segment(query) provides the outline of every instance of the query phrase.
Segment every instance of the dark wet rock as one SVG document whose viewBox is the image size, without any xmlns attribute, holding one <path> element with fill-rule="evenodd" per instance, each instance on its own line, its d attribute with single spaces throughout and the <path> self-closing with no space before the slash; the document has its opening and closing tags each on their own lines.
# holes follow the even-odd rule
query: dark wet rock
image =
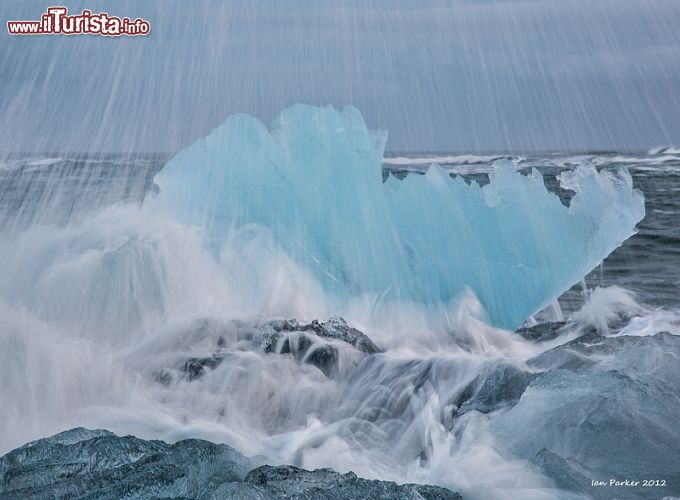
<svg viewBox="0 0 680 500">
<path fill-rule="evenodd" d="M 340 317 L 333 317 L 324 323 L 317 320 L 312 321 L 309 325 L 304 325 L 300 327 L 300 331 L 312 331 L 320 337 L 338 340 L 348 343 L 360 351 L 369 354 L 380 353 L 380 349 L 376 346 L 370 338 L 358 330 L 347 325 L 344 319 Z"/>
<path fill-rule="evenodd" d="M 172 445 L 159 441 L 146 441 L 131 436 L 119 437 L 110 432 L 98 430 L 76 429 L 28 444 L 9 453 L 0 459 L 0 498 L 119 498 L 130 496 L 139 498 L 160 497 L 176 498 L 180 496 L 198 498 L 208 496 L 215 483 L 241 480 L 256 463 L 244 457 L 230 447 L 199 440 L 185 440 Z"/>
<path fill-rule="evenodd" d="M 116 468 L 127 465 L 141 458 L 147 454 L 156 452 L 163 449 L 154 442 L 145 442 L 131 436 L 120 438 L 106 431 L 90 431 L 79 428 L 62 433 L 47 439 L 30 443 L 7 454 L 0 461 L 0 476 L 2 480 L 0 491 L 7 491 L 39 489 L 56 481 L 61 477 L 66 477 L 72 474 L 95 474 L 109 468 Z M 100 449 L 100 453 L 89 453 L 94 449 Z"/>
<path fill-rule="evenodd" d="M 319 469 L 313 472 L 291 466 L 274 466 L 264 465 L 250 471 L 244 481 L 262 487 L 270 487 L 281 491 L 290 494 L 300 493 L 312 487 L 317 487 L 322 484 L 339 483 L 345 480 L 349 477 L 356 478 L 355 474 L 351 473 L 343 475 L 330 469 Z"/>
<path fill-rule="evenodd" d="M 475 379 L 461 395 L 458 400 L 456 415 L 461 415 L 470 411 L 478 411 L 482 413 L 487 413 L 516 404 L 535 375 L 522 370 L 513 364 L 501 363 L 490 367 L 487 371 Z"/>
<path fill-rule="evenodd" d="M 264 334 L 261 344 L 262 348 L 265 353 L 289 353 L 290 351 L 288 343 L 285 347 L 279 348 L 279 341 L 286 338 L 285 336 L 277 331 L 269 331 Z"/>
<path fill-rule="evenodd" d="M 586 494 L 592 493 L 591 480 L 568 461 L 559 455 L 543 447 L 529 462 L 529 469 L 550 478 L 553 482 L 556 488 L 569 491 Z"/>
<path fill-rule="evenodd" d="M 0 458 L 0 499 L 81 498 L 114 499 L 123 498 L 184 498 L 301 499 L 324 498 L 342 499 L 359 498 L 455 500 L 462 498 L 457 494 L 439 487 L 419 485 L 398 485 L 394 483 L 361 479 L 352 473 L 340 474 L 328 469 L 310 471 L 288 466 L 262 466 L 262 460 L 246 458 L 230 447 L 194 439 L 184 440 L 172 445 L 161 441 L 147 441 L 130 436 L 119 437 L 107 431 L 78 428 L 27 444 Z"/>
<path fill-rule="evenodd" d="M 315 320 L 308 324 L 301 324 L 294 320 L 271 321 L 264 329 L 261 345 L 265 353 L 292 354 L 297 361 L 312 364 L 321 370 L 325 375 L 330 377 L 336 369 L 339 355 L 337 348 L 326 342 L 331 339 L 343 342 L 363 353 L 372 354 L 380 352 L 376 345 L 364 334 L 358 330 L 347 325 L 343 318 L 334 317 L 325 322 Z"/>
<path fill-rule="evenodd" d="M 267 332 L 263 338 L 262 347 L 266 353 L 287 354 L 292 354 L 296 361 L 310 364 L 320 369 L 326 376 L 330 377 L 333 373 L 337 365 L 338 359 L 338 353 L 336 348 L 329 344 L 325 343 L 315 343 L 305 334 L 296 332 L 293 337 L 277 332 Z"/>
<path fill-rule="evenodd" d="M 320 469 L 313 471 L 308 471 L 290 466 L 262 466 L 249 472 L 244 482 L 263 488 L 267 488 L 275 494 L 274 498 L 317 499 L 353 499 L 357 498 L 368 499 L 393 499 L 461 500 L 460 495 L 443 488 L 432 486 L 407 484 L 401 485 L 391 482 L 361 479 L 353 473 L 340 474 L 330 469 Z"/>
<path fill-rule="evenodd" d="M 312 364 L 321 370 L 326 376 L 330 377 L 337 364 L 338 356 L 337 350 L 333 346 L 327 345 L 323 345 L 311 349 L 305 358 L 305 362 Z"/>
<path fill-rule="evenodd" d="M 368 355 L 381 352 L 368 336 L 347 324 L 343 318 L 334 317 L 325 322 L 315 320 L 308 324 L 302 324 L 294 319 L 280 320 L 272 320 L 254 323 L 234 323 L 226 324 L 213 320 L 206 319 L 198 321 L 191 325 L 186 334 L 199 339 L 210 338 L 215 332 L 221 336 L 213 342 L 212 352 L 207 351 L 204 356 L 196 356 L 181 360 L 170 369 L 165 368 L 154 373 L 155 380 L 162 385 L 168 386 L 175 381 L 185 380 L 192 381 L 198 380 L 225 362 L 229 347 L 224 339 L 225 336 L 236 340 L 246 347 L 250 346 L 254 349 L 261 347 L 264 352 L 270 354 L 292 354 L 296 362 L 312 364 L 329 377 L 336 373 L 339 359 L 338 347 L 332 345 L 335 340 Z"/>
<path fill-rule="evenodd" d="M 550 322 L 540 323 L 530 327 L 524 327 L 517 330 L 516 333 L 528 340 L 536 342 L 541 342 L 556 339 L 561 333 L 566 323 L 562 321 L 560 322 Z"/>
<path fill-rule="evenodd" d="M 381 352 L 379 349 L 368 336 L 356 329 L 349 326 L 343 318 L 339 317 L 331 317 L 328 321 L 322 322 L 315 320 L 308 324 L 301 324 L 294 320 L 275 321 L 270 323 L 274 333 L 289 332 L 308 332 L 322 338 L 342 341 L 354 347 L 360 351 L 368 354 L 372 354 Z"/>
<path fill-rule="evenodd" d="M 206 357 L 196 358 L 190 358 L 182 365 L 181 370 L 186 376 L 190 382 L 200 378 L 204 376 L 207 370 L 214 369 L 221 364 L 224 359 L 224 356 L 220 354 L 214 354 L 216 355 Z"/>
</svg>

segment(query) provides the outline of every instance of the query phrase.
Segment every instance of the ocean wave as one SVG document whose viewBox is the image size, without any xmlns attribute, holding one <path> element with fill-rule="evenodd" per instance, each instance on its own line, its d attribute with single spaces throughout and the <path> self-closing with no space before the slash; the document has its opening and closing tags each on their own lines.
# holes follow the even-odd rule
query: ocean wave
<svg viewBox="0 0 680 500">
<path fill-rule="evenodd" d="M 680 155 L 680 149 L 673 146 L 659 146 L 649 150 L 648 154 L 653 155 L 669 154 L 672 155 Z"/>
<path fill-rule="evenodd" d="M 416 165 L 419 166 L 427 166 L 433 164 L 448 165 L 452 164 L 467 165 L 471 165 L 487 163 L 491 163 L 497 160 L 508 158 L 508 156 L 500 155 L 457 155 L 453 156 L 438 156 L 408 157 L 404 156 L 394 157 L 387 156 L 383 158 L 383 164 L 387 165 L 402 166 Z"/>
</svg>

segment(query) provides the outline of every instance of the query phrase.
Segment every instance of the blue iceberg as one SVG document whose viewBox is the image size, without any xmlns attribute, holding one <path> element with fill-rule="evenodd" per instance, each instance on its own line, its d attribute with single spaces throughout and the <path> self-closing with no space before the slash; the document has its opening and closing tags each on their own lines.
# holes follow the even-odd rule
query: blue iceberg
<svg viewBox="0 0 680 500">
<path fill-rule="evenodd" d="M 507 160 L 497 162 L 486 186 L 450 176 L 434 163 L 424 175 L 409 175 L 403 181 L 391 176 L 383 183 L 382 160 L 387 137 L 386 131 L 369 131 L 358 109 L 295 105 L 280 114 L 269 131 L 260 121 L 243 114 L 231 116 L 208 136 L 177 154 L 154 178 L 161 192 L 145 203 L 169 213 L 180 221 L 201 228 L 216 252 L 231 237 L 248 238 L 247 227 L 265 229 L 293 261 L 311 272 L 329 295 L 342 301 L 371 292 L 389 299 L 415 301 L 427 304 L 446 304 L 471 289 L 485 308 L 492 324 L 512 329 L 549 304 L 598 265 L 610 253 L 635 232 L 635 226 L 644 216 L 644 201 L 626 170 L 598 170 L 587 165 L 559 174 L 561 186 L 575 193 L 568 206 L 546 189 L 541 173 L 535 169 L 526 175 L 517 171 L 517 165 Z"/>
</svg>

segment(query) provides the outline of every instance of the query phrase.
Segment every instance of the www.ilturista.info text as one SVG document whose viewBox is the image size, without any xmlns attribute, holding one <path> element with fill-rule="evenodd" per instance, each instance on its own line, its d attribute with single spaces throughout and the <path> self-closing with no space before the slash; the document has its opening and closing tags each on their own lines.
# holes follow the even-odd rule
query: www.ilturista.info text
<svg viewBox="0 0 680 500">
<path fill-rule="evenodd" d="M 64 34 L 68 35 L 81 34 L 91 34 L 109 36 L 117 36 L 126 35 L 130 36 L 141 35 L 147 35 L 150 31 L 150 23 L 142 19 L 131 20 L 127 17 L 122 19 L 105 13 L 93 14 L 88 10 L 83 10 L 81 14 L 70 16 L 66 7 L 50 7 L 39 21 L 8 21 L 7 24 L 9 33 L 15 35 Z"/>
</svg>

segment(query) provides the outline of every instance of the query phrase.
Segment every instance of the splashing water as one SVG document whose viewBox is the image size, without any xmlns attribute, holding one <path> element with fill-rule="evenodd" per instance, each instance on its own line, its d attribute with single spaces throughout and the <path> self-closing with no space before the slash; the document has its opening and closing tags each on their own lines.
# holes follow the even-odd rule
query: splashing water
<svg viewBox="0 0 680 500">
<path fill-rule="evenodd" d="M 553 337 L 536 343 L 509 332 L 564 293 L 633 233 L 644 214 L 644 202 L 626 169 L 601 170 L 585 165 L 560 173 L 561 188 L 574 192 L 568 206 L 547 189 L 537 168 L 524 175 L 516 161 L 495 162 L 485 187 L 452 177 L 435 164 L 425 174 L 381 180 L 385 133 L 368 131 L 358 110 L 294 106 L 281 114 L 270 131 L 253 118 L 239 114 L 168 162 L 155 177 L 159 193 L 132 194 L 120 184 L 100 188 L 117 191 L 116 200 L 97 205 L 95 214 L 63 202 L 73 188 L 50 184 L 51 201 L 30 210 L 25 206 L 3 221 L 0 256 L 0 344 L 4 430 L 0 431 L 0 449 L 4 452 L 28 440 L 80 424 L 170 440 L 191 436 L 226 442 L 248 455 L 262 454 L 274 462 L 354 471 L 366 477 L 438 484 L 461 490 L 467 498 L 577 498 L 581 493 L 562 489 L 535 458 L 542 440 L 517 444 L 512 429 L 526 433 L 541 416 L 540 401 L 559 398 L 560 380 L 581 385 L 583 374 L 561 379 L 536 378 L 541 370 L 560 370 L 560 345 L 590 328 L 614 335 L 620 309 L 656 321 L 625 290 L 593 291 L 589 303 Z M 643 364 L 678 346 L 650 326 Z M 380 352 L 348 342 L 343 320 L 322 321 L 336 313 L 370 337 Z M 592 369 L 612 395 L 622 380 Z M 623 349 L 621 359 L 611 353 L 611 364 L 622 370 L 632 351 Z M 552 451 L 575 454 L 580 438 L 570 434 L 571 445 Z M 590 401 L 594 394 L 585 389 L 569 405 Z M 151 175 L 136 172 L 132 184 L 147 182 Z M 545 432 L 553 432 L 557 417 L 546 417 Z M 665 452 L 648 457 L 650 467 L 669 455 Z M 676 335 L 674 319 L 664 316 L 664 325 Z M 588 466 L 591 456 L 584 452 L 576 458 Z M 70 205 L 69 214 L 46 213 Z M 668 371 L 677 369 L 669 356 Z M 642 433 L 651 442 L 655 433 Z"/>
</svg>

